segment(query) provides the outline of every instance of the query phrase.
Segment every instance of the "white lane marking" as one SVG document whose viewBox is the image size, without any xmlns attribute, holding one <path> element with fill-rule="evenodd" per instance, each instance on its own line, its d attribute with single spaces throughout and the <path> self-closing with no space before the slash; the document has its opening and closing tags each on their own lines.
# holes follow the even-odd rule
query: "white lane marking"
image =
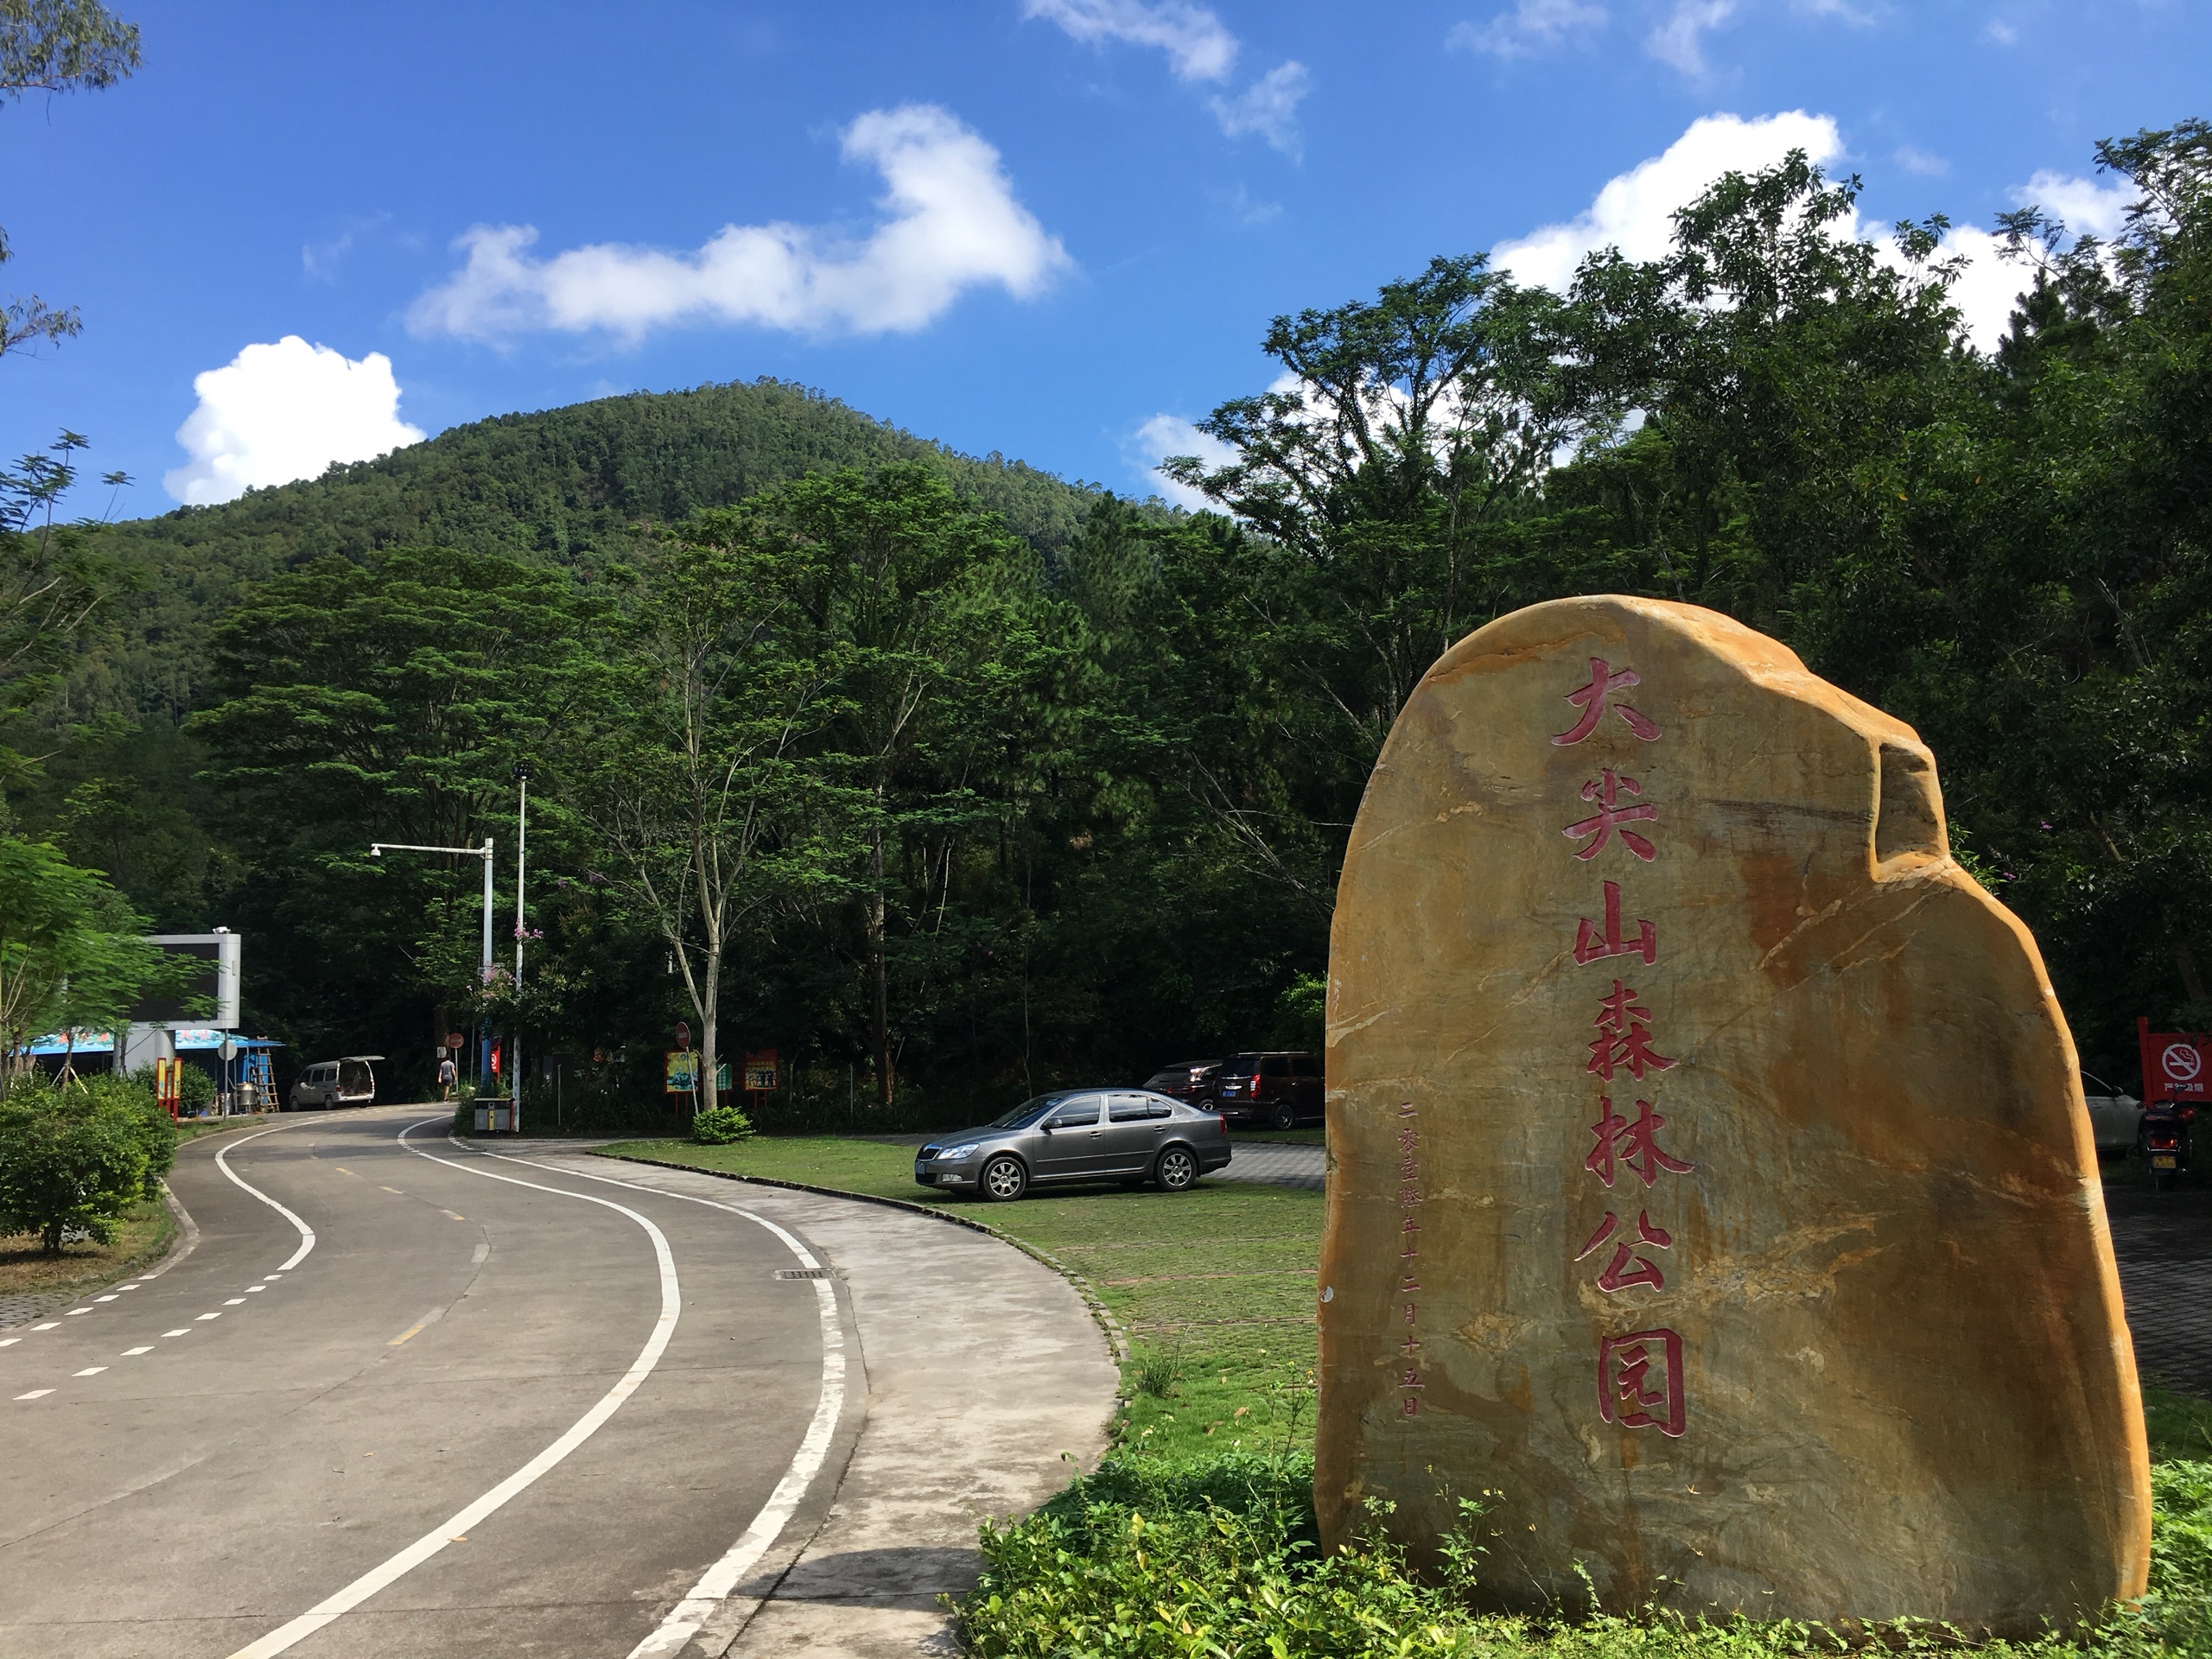
<svg viewBox="0 0 2212 1659">
<path fill-rule="evenodd" d="M 82 1369 L 73 1375 L 77 1377 L 85 1377 L 99 1375 L 109 1368 L 102 1364 Z"/>
<path fill-rule="evenodd" d="M 486 1260 L 490 1252 L 488 1243 L 480 1242 L 474 1248 L 472 1255 L 472 1265 L 480 1265 Z"/>
<path fill-rule="evenodd" d="M 188 1327 L 170 1330 L 162 1333 L 164 1338 L 170 1338 L 180 1337 L 186 1334 L 189 1334 Z"/>
<path fill-rule="evenodd" d="M 833 1286 L 824 1280 L 814 1281 L 823 1347 L 823 1378 L 817 1408 L 799 1449 L 770 1498 L 741 1536 L 650 1635 L 632 1649 L 629 1659 L 678 1653 L 776 1541 L 817 1475 L 835 1433 L 845 1393 L 846 1363 Z M 483 1155 L 705 1205 L 751 1220 L 776 1236 L 807 1269 L 821 1265 L 802 1241 L 779 1225 L 754 1212 L 690 1194 L 487 1151 Z"/>
<path fill-rule="evenodd" d="M 264 1276 L 264 1283 L 270 1282 L 275 1282 L 279 1280 L 280 1274 L 272 1274 Z"/>
<path fill-rule="evenodd" d="M 115 1294 L 103 1294 L 93 1299 L 95 1302 L 105 1303 L 118 1300 Z"/>
<path fill-rule="evenodd" d="M 67 1310 L 64 1317 L 73 1317 L 88 1313 L 95 1310 L 92 1307 L 88 1306 Z"/>
<path fill-rule="evenodd" d="M 37 1400 L 55 1391 L 51 1389 L 40 1389 L 14 1396 L 18 1401 Z"/>
<path fill-rule="evenodd" d="M 243 1297 L 226 1300 L 223 1306 L 243 1306 L 244 1300 Z"/>
<path fill-rule="evenodd" d="M 256 1284 L 246 1287 L 246 1294 L 256 1294 L 266 1288 L 265 1285 Z"/>
<path fill-rule="evenodd" d="M 37 1332 L 49 1331 L 57 1327 L 58 1321 L 50 1321 L 35 1325 L 31 1327 L 33 1331 Z"/>
<path fill-rule="evenodd" d="M 13 1345 L 22 1339 L 17 1337 L 10 1337 L 0 1339 L 0 1347 Z"/>
<path fill-rule="evenodd" d="M 205 1321 L 219 1319 L 222 1316 L 220 1311 L 215 1311 L 204 1313 L 197 1317 L 199 1321 Z"/>
<path fill-rule="evenodd" d="M 257 1132 L 226 1145 L 216 1154 L 215 1163 L 232 1183 L 277 1211 L 294 1225 L 302 1236 L 302 1243 L 291 1257 L 283 1263 L 278 1271 L 288 1269 L 302 1261 L 315 1247 L 316 1239 L 314 1230 L 298 1215 L 274 1198 L 242 1179 L 227 1164 L 228 1153 L 264 1136 L 280 1132 L 289 1125 Z"/>
<path fill-rule="evenodd" d="M 563 1434 L 508 1478 L 443 1523 L 297 1618 L 231 1656 L 231 1659 L 272 1659 L 382 1590 L 469 1532 L 557 1465 L 589 1438 L 614 1414 L 653 1370 L 671 1338 L 682 1307 L 677 1281 L 667 1239 L 651 1218 L 612 1200 L 524 1180 L 441 1157 L 410 1145 L 405 1137 L 415 1128 L 448 1120 L 433 1117 L 409 1126 L 396 1138 L 412 1153 L 475 1175 L 606 1207 L 628 1217 L 645 1230 L 652 1243 L 659 1274 L 662 1308 L 650 1336 L 628 1371 Z"/>
<path fill-rule="evenodd" d="M 140 1287 L 137 1283 L 129 1283 L 117 1287 L 118 1292 L 127 1292 Z"/>
<path fill-rule="evenodd" d="M 122 1357 L 134 1357 L 143 1355 L 153 1351 L 152 1345 L 141 1345 L 124 1351 Z"/>
</svg>

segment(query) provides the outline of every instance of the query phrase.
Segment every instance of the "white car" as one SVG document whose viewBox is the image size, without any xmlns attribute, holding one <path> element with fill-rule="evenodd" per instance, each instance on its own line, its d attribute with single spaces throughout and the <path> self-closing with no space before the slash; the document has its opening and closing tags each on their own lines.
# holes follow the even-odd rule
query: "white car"
<svg viewBox="0 0 2212 1659">
<path fill-rule="evenodd" d="M 2100 1153 L 2129 1150 L 2138 1144 L 2142 1113 L 2141 1102 L 2091 1074 L 2082 1073 L 2085 1103 L 2092 1128 L 2094 1147 Z"/>
<path fill-rule="evenodd" d="M 292 1109 L 327 1109 L 372 1103 L 375 1096 L 375 1081 L 371 1064 L 383 1056 L 356 1056 L 309 1065 L 301 1074 L 291 1090 Z"/>
</svg>

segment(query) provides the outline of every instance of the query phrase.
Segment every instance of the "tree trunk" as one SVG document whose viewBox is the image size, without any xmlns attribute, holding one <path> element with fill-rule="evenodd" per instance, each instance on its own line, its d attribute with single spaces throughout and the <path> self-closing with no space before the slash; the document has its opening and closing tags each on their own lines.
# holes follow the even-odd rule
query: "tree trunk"
<svg viewBox="0 0 2212 1659">
<path fill-rule="evenodd" d="M 709 1109 L 720 1103 L 715 1087 L 717 1072 L 719 980 L 722 960 L 722 945 L 719 938 L 712 938 L 706 946 L 703 1006 L 700 1010 L 701 1029 L 699 1066 L 694 1096 L 695 1110 Z"/>
<path fill-rule="evenodd" d="M 872 835 L 873 885 L 868 905 L 868 941 L 872 987 L 873 1050 L 876 1076 L 877 1104 L 888 1109 L 893 1097 L 887 1017 L 887 979 L 885 949 L 884 848 L 880 812 Z M 879 809 L 882 790 L 877 791 Z"/>
<path fill-rule="evenodd" d="M 2202 1003 L 2208 1001 L 2207 988 L 2191 950 L 2186 940 L 2177 938 L 2173 942 L 2173 955 L 2186 992 L 2192 1002 Z"/>
</svg>

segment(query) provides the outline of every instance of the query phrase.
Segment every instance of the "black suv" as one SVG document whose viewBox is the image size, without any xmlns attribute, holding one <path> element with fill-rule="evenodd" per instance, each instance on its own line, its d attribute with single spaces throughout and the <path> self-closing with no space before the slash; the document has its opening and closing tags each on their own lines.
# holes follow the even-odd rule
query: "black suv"
<svg viewBox="0 0 2212 1659">
<path fill-rule="evenodd" d="M 1262 1124 L 1281 1130 L 1325 1121 L 1325 1079 L 1322 1057 L 1310 1052 L 1243 1052 L 1220 1062 L 1212 1082 L 1213 1109 L 1231 1123 Z"/>
</svg>

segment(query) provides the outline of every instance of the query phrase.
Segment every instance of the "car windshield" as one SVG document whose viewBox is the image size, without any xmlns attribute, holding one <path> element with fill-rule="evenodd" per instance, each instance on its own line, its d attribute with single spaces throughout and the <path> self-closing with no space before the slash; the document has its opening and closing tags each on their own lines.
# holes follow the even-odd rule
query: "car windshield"
<svg viewBox="0 0 2212 1659">
<path fill-rule="evenodd" d="M 1054 1103 L 1065 1096 L 1054 1094 L 1033 1097 L 993 1121 L 985 1127 L 1003 1130 L 1020 1128 L 1029 1127 L 1043 1116 Z"/>
</svg>

